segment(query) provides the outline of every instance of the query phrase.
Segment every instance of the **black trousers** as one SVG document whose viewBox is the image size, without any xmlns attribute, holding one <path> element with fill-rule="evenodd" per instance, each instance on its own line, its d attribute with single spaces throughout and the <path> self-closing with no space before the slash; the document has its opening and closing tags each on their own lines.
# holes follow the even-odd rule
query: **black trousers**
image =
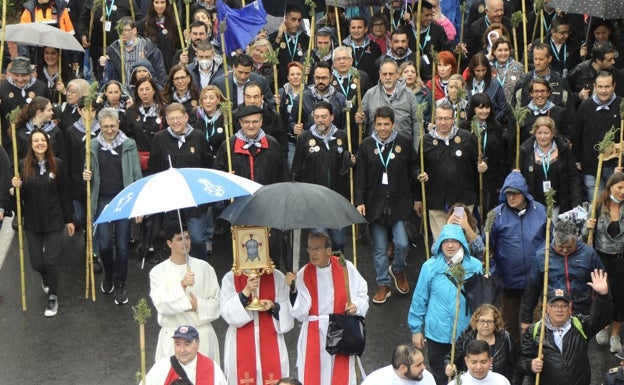
<svg viewBox="0 0 624 385">
<path fill-rule="evenodd" d="M 63 231 L 47 232 L 36 232 L 26 231 L 26 236 L 29 256 L 32 268 L 40 274 L 45 285 L 49 286 L 49 294 L 58 294 L 58 257 L 60 249 L 60 243 Z"/>
</svg>

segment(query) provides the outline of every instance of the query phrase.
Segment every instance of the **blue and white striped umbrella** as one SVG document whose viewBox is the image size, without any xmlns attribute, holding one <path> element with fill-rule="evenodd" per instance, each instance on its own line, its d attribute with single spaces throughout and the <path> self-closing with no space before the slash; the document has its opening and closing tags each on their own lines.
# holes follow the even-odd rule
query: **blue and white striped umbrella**
<svg viewBox="0 0 624 385">
<path fill-rule="evenodd" d="M 171 168 L 167 170 L 141 179 L 124 188 L 105 208 L 95 222 L 95 224 L 180 209 L 252 194 L 259 189 L 262 185 L 245 178 L 217 170 L 197 168 Z"/>
</svg>

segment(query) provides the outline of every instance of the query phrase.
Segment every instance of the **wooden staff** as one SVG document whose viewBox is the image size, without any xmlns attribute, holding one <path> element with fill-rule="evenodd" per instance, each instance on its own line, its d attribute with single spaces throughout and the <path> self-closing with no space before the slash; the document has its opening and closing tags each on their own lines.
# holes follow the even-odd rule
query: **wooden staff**
<svg viewBox="0 0 624 385">
<path fill-rule="evenodd" d="M 466 273 L 461 261 L 460 262 L 452 265 L 448 270 L 449 274 L 453 278 L 453 282 L 456 286 L 455 310 L 453 327 L 452 330 L 452 337 L 451 339 L 452 343 L 450 357 L 450 362 L 453 363 L 454 362 L 456 346 L 458 322 L 459 318 L 461 295 L 462 295 L 461 291 L 463 286 L 465 273 Z M 450 376 L 449 383 L 452 379 Z"/>
<path fill-rule="evenodd" d="M 540 334 L 537 357 L 541 359 L 543 355 L 543 344 L 545 332 L 545 319 L 547 303 L 549 266 L 550 242 L 550 231 L 552 219 L 552 212 L 555 202 L 554 198 L 555 194 L 555 189 L 551 189 L 544 193 L 545 195 L 547 207 L 546 229 L 545 252 L 543 282 L 543 289 L 542 308 L 540 326 Z M 536 373 L 535 381 L 535 385 L 539 385 L 541 373 Z"/>
<path fill-rule="evenodd" d="M 177 2 L 174 1 L 172 4 L 173 9 L 180 41 L 180 43 L 182 51 L 184 50 L 186 46 L 185 47 L 184 35 L 183 35 L 180 21 L 178 9 Z M 224 49 L 223 51 L 223 58 L 225 55 L 226 57 Z M 224 69 L 227 70 L 227 68 L 224 64 Z M 225 59 L 224 57 L 224 61 L 225 63 Z"/>
<path fill-rule="evenodd" d="M 524 125 L 526 118 L 530 112 L 528 108 L 524 107 L 519 107 L 514 110 L 514 114 L 516 121 L 516 135 L 515 158 L 515 169 L 519 170 L 520 156 L 520 136 L 521 126 Z"/>
<path fill-rule="evenodd" d="M 145 298 L 141 298 L 136 306 L 132 307 L 133 312 L 135 321 L 139 324 L 139 337 L 141 364 L 141 383 L 144 385 L 146 384 L 146 364 L 145 341 L 145 325 L 147 321 L 151 316 L 151 310 Z"/>
<path fill-rule="evenodd" d="M 517 62 L 519 59 L 518 49 L 517 34 L 517 29 L 520 25 L 520 24 L 523 20 L 523 15 L 521 11 L 517 11 L 512 14 L 511 22 L 512 26 L 513 41 L 514 49 L 514 58 Z"/>
<path fill-rule="evenodd" d="M 91 292 L 91 297 L 92 301 L 96 301 L 96 285 L 94 269 L 93 248 L 93 226 L 92 222 L 93 208 L 91 204 L 91 181 L 87 181 L 86 184 L 86 243 L 85 247 L 86 257 L 86 277 L 85 298 L 89 299 L 89 292 Z M 92 101 L 96 97 L 99 83 L 95 82 L 90 85 L 88 94 L 85 103 L 85 170 L 91 170 L 91 138 L 92 118 L 93 114 Z"/>
<path fill-rule="evenodd" d="M 526 10 L 526 0 L 522 0 L 522 14 L 523 28 L 524 50 L 524 67 L 525 67 L 524 71 L 528 73 L 528 56 L 527 35 L 527 25 Z"/>
<path fill-rule="evenodd" d="M 421 54 L 421 40 L 420 36 L 421 28 L 421 22 L 420 24 L 422 9 L 422 1 L 418 1 L 417 10 L 414 20 L 414 24 L 416 25 L 416 63 L 417 73 L 420 74 Z M 460 31 L 460 35 L 461 33 L 463 31 Z"/>
<path fill-rule="evenodd" d="M 351 110 L 353 106 L 353 101 L 347 101 L 347 105 L 345 109 L 346 117 L 347 129 L 346 127 L 347 135 L 347 144 L 349 153 L 352 154 L 351 122 Z M 356 239 L 357 235 L 356 228 L 355 224 L 352 224 L 351 227 L 352 234 L 353 262 L 354 266 L 357 267 L 357 252 Z M 354 204 L 354 184 L 353 167 L 349 167 L 349 172 L 350 201 L 353 206 Z M 351 68 L 352 72 L 355 69 Z M 358 72 L 355 68 L 356 73 Z M 359 77 L 358 80 L 359 83 Z"/>
<path fill-rule="evenodd" d="M 59 49 L 59 53 L 58 70 L 58 76 L 57 83 L 59 82 L 63 83 L 62 76 L 62 51 L 63 50 Z M 61 92 L 57 91 L 58 95 L 58 104 L 61 105 L 62 101 L 62 96 Z M 55 91 L 56 89 L 56 83 L 55 85 Z M 0 58 L 2 57 L 1 55 Z"/>
<path fill-rule="evenodd" d="M 430 256 L 429 244 L 428 229 L 428 217 L 426 201 L 426 191 L 425 182 L 421 180 L 422 210 L 422 220 L 424 236 L 424 246 L 427 260 Z M 416 114 L 417 118 L 420 123 L 419 138 L 419 142 L 420 164 L 421 173 L 425 173 L 424 156 L 424 110 L 426 103 L 422 103 L 417 106 Z"/>
<path fill-rule="evenodd" d="M 476 116 L 474 116 L 471 124 L 473 133 L 477 137 L 478 151 L 478 164 L 482 163 L 483 156 L 482 141 L 482 135 L 485 131 L 479 124 Z M 479 172 L 478 174 L 479 180 L 479 214 L 481 218 L 483 218 L 484 210 L 483 187 L 483 173 Z"/>
<path fill-rule="evenodd" d="M 460 52 L 458 53 L 457 68 L 457 73 L 459 73 L 460 72 L 462 56 L 463 56 L 463 52 L 461 50 L 463 46 L 464 30 L 465 19 L 466 7 L 465 0 L 460 6 L 461 21 L 460 22 L 460 34 L 458 47 L 460 47 Z M 435 88 L 434 78 L 432 78 L 432 89 Z"/>
<path fill-rule="evenodd" d="M 311 53 L 313 49 L 314 45 L 315 23 L 315 12 L 316 4 L 311 0 L 306 0 L 304 3 L 310 7 L 310 13 L 309 13 L 311 21 L 310 26 L 310 35 L 307 53 L 306 54 L 306 58 L 304 62 L 304 80 L 302 86 L 303 91 L 303 86 L 307 85 L 309 73 L 305 73 L 307 68 L 309 72 L 311 61 Z M 300 123 L 300 117 L 299 120 Z"/>
<path fill-rule="evenodd" d="M 602 166 L 604 159 L 605 152 L 608 148 L 614 144 L 613 142 L 615 135 L 617 129 L 613 126 L 608 132 L 606 132 L 602 140 L 595 146 L 599 152 L 598 159 L 598 163 L 597 172 L 595 178 L 595 183 L 593 197 L 591 205 L 590 214 L 590 219 L 596 219 L 596 208 L 598 197 L 598 193 L 600 185 L 601 176 L 602 172 Z M 593 244 L 593 240 L 594 228 L 591 228 L 588 233 L 587 244 L 591 246 Z"/>
<path fill-rule="evenodd" d="M 342 42 L 340 26 L 339 12 L 338 9 L 337 0 L 334 0 L 334 11 L 335 21 L 336 27 L 335 25 L 338 42 L 338 46 L 342 46 Z M 310 38 L 313 39 L 313 37 Z"/>
<path fill-rule="evenodd" d="M 540 42 L 543 43 L 544 41 L 544 20 L 543 5 L 539 12 L 540 24 Z"/>
<path fill-rule="evenodd" d="M 7 2 L 9 1 L 4 0 L 2 3 L 2 26 L 1 24 L 2 30 L 0 40 L 0 73 L 2 73 L 2 59 L 4 56 L 4 49 L 6 33 L 6 24 Z M 2 145 L 3 130 L 0 123 L 0 145 Z"/>
<path fill-rule="evenodd" d="M 134 0 L 130 0 L 128 1 L 129 5 L 132 19 L 135 20 L 136 20 L 135 17 L 134 4 Z"/>
<path fill-rule="evenodd" d="M 280 49 L 274 50 L 269 46 L 269 48 L 265 55 L 266 60 L 271 63 L 273 72 L 273 77 L 274 95 L 279 95 L 278 90 L 279 92 L 278 83 L 278 69 L 277 65 L 279 64 L 278 54 Z M 280 104 L 276 104 L 276 109 L 279 114 L 280 111 Z"/>
<path fill-rule="evenodd" d="M 231 94 L 227 72 L 226 71 L 225 78 L 226 102 L 222 103 L 222 111 L 225 107 L 226 141 L 226 148 L 228 163 L 228 171 L 233 172 L 232 168 L 231 151 L 229 141 L 230 136 L 233 135 L 233 123 L 232 112 L 233 104 L 231 100 Z M 227 52 L 225 38 L 224 34 L 226 29 L 227 15 L 220 24 L 220 37 L 222 48 L 223 68 L 227 71 Z"/>
<path fill-rule="evenodd" d="M 357 74 L 356 81 L 356 94 L 358 106 L 358 108 L 357 112 L 362 113 L 363 111 L 362 103 L 361 84 L 361 80 L 359 76 L 359 71 L 356 70 L 355 73 Z M 363 123 L 358 123 L 358 145 L 361 144 L 363 136 Z"/>
<path fill-rule="evenodd" d="M 121 79 L 121 84 L 125 86 L 126 85 L 125 60 L 125 43 L 122 36 L 123 34 L 123 26 L 121 22 L 118 22 L 116 28 L 119 36 L 120 50 L 120 55 L 121 75 L 120 73 Z M 134 0 L 130 0 L 131 3 Z"/>
<path fill-rule="evenodd" d="M 16 210 L 18 229 L 18 238 L 19 250 L 20 266 L 21 288 L 22 308 L 23 312 L 27 311 L 26 296 L 25 262 L 24 261 L 24 246 L 23 231 L 22 216 L 21 187 L 14 188 L 14 193 L 16 200 Z M 11 127 L 13 155 L 14 178 L 20 178 L 19 169 L 19 163 L 17 145 L 17 139 L 15 121 L 20 111 L 20 107 L 16 107 L 9 115 L 9 119 Z"/>
<path fill-rule="evenodd" d="M 186 29 L 190 32 L 190 0 L 184 0 L 185 6 L 186 25 Z M 243 7 L 244 5 L 244 0 L 243 1 Z"/>
<path fill-rule="evenodd" d="M 431 123 L 434 124 L 435 112 L 436 107 L 435 100 L 436 102 L 435 96 L 436 92 L 435 91 L 435 81 L 436 73 L 438 58 L 437 52 L 434 50 L 433 46 L 431 46 L 432 66 L 432 85 L 431 89 L 432 95 L 432 104 Z M 419 71 L 418 74 L 420 74 Z"/>
<path fill-rule="evenodd" d="M 107 19 L 106 6 L 106 2 L 105 0 L 101 0 L 102 14 L 102 20 L 103 40 L 103 53 L 104 57 L 106 55 L 107 45 L 107 38 L 106 23 Z"/>
<path fill-rule="evenodd" d="M 620 148 L 618 151 L 618 167 L 622 167 L 622 146 L 624 146 L 624 99 L 623 99 L 619 107 L 620 108 L 621 122 L 619 137 Z"/>
<path fill-rule="evenodd" d="M 495 215 L 496 215 L 494 210 L 490 210 L 487 215 L 484 227 L 485 237 L 485 275 L 489 276 L 490 274 L 490 232 L 493 225 L 495 219 Z"/>
</svg>

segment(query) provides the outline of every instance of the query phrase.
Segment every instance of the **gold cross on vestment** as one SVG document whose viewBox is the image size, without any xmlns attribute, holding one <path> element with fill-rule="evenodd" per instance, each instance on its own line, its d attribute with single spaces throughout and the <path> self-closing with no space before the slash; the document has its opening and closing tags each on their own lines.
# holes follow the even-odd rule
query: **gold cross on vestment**
<svg viewBox="0 0 624 385">
<path fill-rule="evenodd" d="M 245 378 L 240 380 L 240 384 L 245 385 L 249 385 L 254 383 L 255 382 L 253 378 L 249 378 L 249 372 L 245 372 Z"/>
<path fill-rule="evenodd" d="M 274 380 L 274 375 L 273 373 L 269 373 L 269 379 L 264 381 L 265 385 L 274 385 L 279 381 L 275 379 Z"/>
</svg>

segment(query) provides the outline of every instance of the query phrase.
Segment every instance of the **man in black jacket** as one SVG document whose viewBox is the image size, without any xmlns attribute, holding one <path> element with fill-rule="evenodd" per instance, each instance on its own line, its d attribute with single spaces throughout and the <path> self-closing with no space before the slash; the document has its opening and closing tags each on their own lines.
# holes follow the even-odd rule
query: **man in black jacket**
<svg viewBox="0 0 624 385">
<path fill-rule="evenodd" d="M 591 369 L 588 357 L 588 350 L 589 342 L 593 336 L 610 322 L 612 311 L 612 302 L 608 291 L 607 274 L 601 270 L 594 270 L 591 275 L 592 279 L 588 285 L 595 291 L 595 298 L 592 307 L 591 315 L 572 316 L 570 299 L 564 289 L 555 289 L 549 293 L 545 319 L 531 325 L 523 336 L 519 361 L 520 368 L 527 373 L 541 373 L 541 378 L 544 384 L 555 385 L 590 385 Z M 543 350 L 543 358 L 537 357 L 538 348 L 541 330 L 541 322 L 545 322 Z"/>
</svg>

